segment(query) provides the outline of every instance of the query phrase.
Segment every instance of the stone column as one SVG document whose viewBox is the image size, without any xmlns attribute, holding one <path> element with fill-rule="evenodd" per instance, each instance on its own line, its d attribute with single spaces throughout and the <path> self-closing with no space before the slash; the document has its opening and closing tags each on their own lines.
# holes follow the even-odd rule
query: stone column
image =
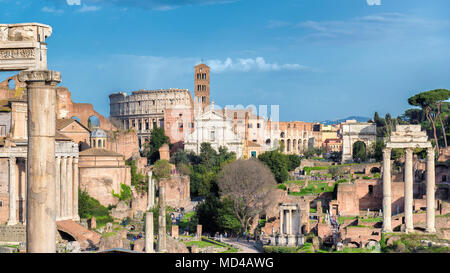
<svg viewBox="0 0 450 273">
<path fill-rule="evenodd" d="M 392 214 L 391 209 L 392 204 L 391 197 L 391 160 L 390 162 L 391 154 L 391 149 L 386 147 L 383 151 L 383 232 L 392 232 L 391 219 Z"/>
<path fill-rule="evenodd" d="M 67 163 L 67 157 L 63 155 L 61 162 L 60 185 L 61 184 L 60 200 L 61 206 L 60 211 L 61 209 L 61 219 L 66 219 L 67 213 Z"/>
<path fill-rule="evenodd" d="M 151 170 L 148 174 L 149 178 L 148 185 L 148 191 L 147 202 L 148 202 L 147 206 L 147 210 L 149 210 L 153 208 L 154 207 L 155 199 L 154 201 L 155 197 L 154 188 L 155 188 L 154 181 L 152 178 L 152 172 Z"/>
<path fill-rule="evenodd" d="M 27 83 L 28 117 L 27 125 L 28 131 L 28 161 L 27 216 L 27 238 L 26 243 L 27 249 L 27 253 L 36 253 L 40 252 L 51 253 L 56 252 L 56 224 L 55 205 L 56 201 L 55 186 L 55 147 L 56 115 L 56 84 L 62 80 L 59 72 L 43 70 L 37 70 L 35 71 L 23 71 L 19 73 L 19 81 Z"/>
<path fill-rule="evenodd" d="M 28 163 L 27 158 L 24 158 L 25 174 L 25 189 L 24 193 L 25 197 L 25 203 L 27 199 L 27 187 L 28 183 L 27 176 L 28 169 L 27 165 Z M 23 224 L 26 225 L 26 218 L 27 220 L 26 213 L 27 213 L 26 210 L 26 204 L 25 207 L 25 211 L 24 220 Z"/>
<path fill-rule="evenodd" d="M 414 232 L 413 223 L 413 152 L 412 148 L 405 148 L 405 164 L 404 199 L 404 206 L 405 218 L 406 232 Z"/>
<path fill-rule="evenodd" d="M 436 233 L 435 224 L 435 155 L 433 147 L 427 149 L 427 172 L 426 201 L 427 205 L 426 210 L 427 215 L 426 216 L 426 232 L 431 233 Z"/>
<path fill-rule="evenodd" d="M 153 232 L 154 234 L 153 227 L 153 212 L 148 212 L 146 213 L 145 232 L 145 252 L 148 253 L 152 253 L 154 252 L 154 248 L 153 243 L 154 245 L 154 241 Z"/>
<path fill-rule="evenodd" d="M 284 211 L 280 206 L 280 234 L 282 235 L 284 232 L 283 228 L 284 222 Z"/>
<path fill-rule="evenodd" d="M 81 220 L 80 219 L 78 209 L 78 205 L 79 185 L 79 178 L 78 157 L 75 157 L 73 163 L 73 211 L 72 215 L 74 220 L 77 221 Z"/>
<path fill-rule="evenodd" d="M 159 209 L 159 218 L 158 239 L 158 247 L 157 252 L 163 253 L 167 251 L 166 248 L 166 219 L 165 198 L 165 187 L 164 185 L 160 185 L 159 194 L 159 204 L 160 208 Z"/>
<path fill-rule="evenodd" d="M 292 220 L 292 212 L 289 208 L 289 210 L 287 210 L 287 219 L 286 223 L 287 227 L 286 230 L 286 232 L 289 236 L 291 233 L 291 228 L 292 224 L 291 226 Z"/>
<path fill-rule="evenodd" d="M 67 162 L 67 180 L 66 178 L 67 184 L 67 215 L 69 219 L 72 219 L 73 205 L 73 157 L 69 156 Z"/>
<path fill-rule="evenodd" d="M 55 166 L 56 168 L 55 175 L 56 173 L 55 177 L 56 205 L 56 218 L 58 221 L 61 217 L 61 158 L 62 157 L 58 156 L 56 158 L 56 162 Z"/>
<path fill-rule="evenodd" d="M 16 208 L 17 202 L 16 198 L 17 194 L 16 183 L 16 158 L 14 157 L 9 157 L 9 216 L 8 220 L 7 225 L 16 225 L 17 223 L 17 217 L 16 213 L 17 209 Z"/>
</svg>

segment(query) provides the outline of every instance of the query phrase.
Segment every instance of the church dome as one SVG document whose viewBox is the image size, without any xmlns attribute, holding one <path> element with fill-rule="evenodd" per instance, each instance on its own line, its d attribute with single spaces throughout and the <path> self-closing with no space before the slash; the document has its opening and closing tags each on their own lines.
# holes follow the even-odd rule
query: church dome
<svg viewBox="0 0 450 273">
<path fill-rule="evenodd" d="M 106 132 L 104 130 L 100 129 L 96 129 L 91 132 L 91 137 L 94 138 L 106 138 L 107 136 Z"/>
</svg>

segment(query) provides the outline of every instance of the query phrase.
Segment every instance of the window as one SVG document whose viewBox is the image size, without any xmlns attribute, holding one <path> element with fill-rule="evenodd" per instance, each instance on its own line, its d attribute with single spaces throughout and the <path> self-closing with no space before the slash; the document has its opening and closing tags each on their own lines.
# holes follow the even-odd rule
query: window
<svg viewBox="0 0 450 273">
<path fill-rule="evenodd" d="M 258 124 L 257 122 L 257 128 L 260 128 L 261 127 L 259 122 Z"/>
<path fill-rule="evenodd" d="M 370 185 L 368 186 L 369 194 L 373 194 L 373 185 Z"/>
<path fill-rule="evenodd" d="M 201 91 L 201 86 L 199 84 L 197 87 L 197 91 Z"/>
<path fill-rule="evenodd" d="M 197 73 L 197 79 L 200 79 L 201 74 L 199 73 Z"/>
<path fill-rule="evenodd" d="M 211 131 L 210 134 L 210 140 L 214 141 L 215 139 L 215 131 Z"/>
<path fill-rule="evenodd" d="M 206 91 L 206 86 L 204 85 L 202 85 L 202 91 Z"/>
<path fill-rule="evenodd" d="M 256 158 L 257 152 L 255 151 L 251 151 L 251 156 L 252 158 Z"/>
<path fill-rule="evenodd" d="M 206 73 L 205 73 L 203 74 L 202 75 L 202 79 L 206 79 Z"/>
<path fill-rule="evenodd" d="M 0 200 L 0 207 L 4 206 L 3 205 L 3 201 Z"/>
<path fill-rule="evenodd" d="M 250 122 L 248 125 L 248 128 L 252 128 L 252 124 Z"/>
</svg>

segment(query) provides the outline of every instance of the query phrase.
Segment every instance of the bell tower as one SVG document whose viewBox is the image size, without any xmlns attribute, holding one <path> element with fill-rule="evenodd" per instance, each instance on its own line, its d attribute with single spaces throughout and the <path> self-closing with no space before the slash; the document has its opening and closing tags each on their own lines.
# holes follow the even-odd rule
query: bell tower
<svg viewBox="0 0 450 273">
<path fill-rule="evenodd" d="M 210 103 L 210 67 L 202 63 L 194 67 L 195 75 L 194 73 L 195 79 L 195 92 L 194 105 L 199 106 L 200 104 L 203 112 L 207 106 L 208 107 Z"/>
</svg>

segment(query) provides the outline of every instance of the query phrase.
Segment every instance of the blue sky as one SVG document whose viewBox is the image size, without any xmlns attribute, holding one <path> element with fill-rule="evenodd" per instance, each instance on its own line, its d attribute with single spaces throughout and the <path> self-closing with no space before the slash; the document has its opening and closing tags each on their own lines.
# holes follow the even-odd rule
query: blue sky
<svg viewBox="0 0 450 273">
<path fill-rule="evenodd" d="M 342 118 L 352 115 L 372 117 L 374 112 L 396 116 L 408 109 L 407 98 L 419 92 L 437 88 L 450 88 L 450 0 L 421 1 L 415 0 L 219 0 L 0 0 L 0 23 L 37 22 L 52 25 L 53 33 L 48 42 L 48 57 L 49 69 L 62 71 L 63 85 L 68 87 L 75 102 L 90 102 L 102 114 L 109 116 L 109 93 L 142 89 L 179 88 L 194 89 L 193 66 L 203 60 L 212 67 L 211 95 L 216 105 L 280 105 L 280 120 L 294 120 L 313 121 Z"/>
</svg>

